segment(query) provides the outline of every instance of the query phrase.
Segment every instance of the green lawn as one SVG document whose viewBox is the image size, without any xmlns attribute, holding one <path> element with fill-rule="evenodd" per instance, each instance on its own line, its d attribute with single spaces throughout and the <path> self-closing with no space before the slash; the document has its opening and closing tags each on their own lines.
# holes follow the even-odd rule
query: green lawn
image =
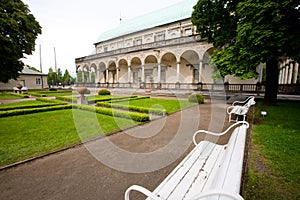
<svg viewBox="0 0 300 200">
<path fill-rule="evenodd" d="M 1 118 L 0 121 L 0 166 L 6 165 L 18 161 L 35 156 L 43 154 L 79 143 L 83 140 L 91 139 L 91 138 L 135 125 L 137 123 L 130 120 L 119 118 L 114 118 L 110 116 L 97 114 L 92 112 L 84 111 L 76 109 L 71 110 L 63 110 L 40 113 L 20 116 Z"/>
<path fill-rule="evenodd" d="M 0 92 L 0 99 L 16 99 L 21 98 L 8 92 Z"/>
<path fill-rule="evenodd" d="M 256 115 L 259 122 L 253 126 L 252 145 L 253 143 L 251 154 L 249 170 L 249 177 L 246 186 L 245 195 L 244 193 L 245 199 L 291 199 L 300 199 L 300 194 L 299 190 L 300 186 L 300 123 L 299 119 L 300 107 L 300 103 L 278 103 L 278 105 L 273 107 L 264 107 L 259 104 Z M 268 114 L 267 117 L 260 117 L 259 114 L 261 110 L 266 110 Z"/>
<path fill-rule="evenodd" d="M 152 98 L 148 98 L 146 99 L 132 100 L 128 102 L 129 101 L 119 102 L 118 102 L 114 104 L 131 105 L 141 107 L 150 108 L 165 109 L 168 114 L 174 113 L 175 112 L 181 109 L 195 105 L 195 103 L 192 103 L 185 100 L 178 100 L 164 99 Z"/>
<path fill-rule="evenodd" d="M 0 104 L 0 107 L 11 107 L 20 106 L 33 105 L 37 105 L 50 104 L 45 102 L 33 100 L 25 100 L 27 101 L 12 102 L 14 103 L 4 104 Z"/>
</svg>

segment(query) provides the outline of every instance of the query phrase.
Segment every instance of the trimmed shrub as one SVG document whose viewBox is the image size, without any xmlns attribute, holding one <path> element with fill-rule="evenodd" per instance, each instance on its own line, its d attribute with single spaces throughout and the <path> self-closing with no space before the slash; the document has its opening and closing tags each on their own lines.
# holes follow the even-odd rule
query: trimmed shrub
<svg viewBox="0 0 300 200">
<path fill-rule="evenodd" d="M 37 101 L 40 101 L 48 103 L 60 104 L 63 105 L 61 104 L 66 104 L 68 103 L 57 100 L 50 99 L 44 98 L 36 98 Z"/>
<path fill-rule="evenodd" d="M 98 91 L 98 95 L 111 95 L 111 92 L 109 90 L 105 89 L 102 89 Z"/>
<path fill-rule="evenodd" d="M 73 104 L 73 108 L 75 108 L 88 111 L 95 112 L 99 114 L 102 114 L 117 117 L 129 119 L 131 119 L 138 122 L 142 122 L 149 121 L 149 115 L 140 113 L 133 113 L 122 111 L 114 110 L 110 108 L 100 108 L 84 105 Z"/>
<path fill-rule="evenodd" d="M 10 106 L 4 107 L 0 107 L 0 111 L 7 111 L 11 110 L 24 109 L 35 108 L 39 108 L 52 106 L 63 105 L 60 103 L 44 103 L 46 104 L 41 104 L 25 105 Z"/>
<path fill-rule="evenodd" d="M 70 102 L 76 102 L 76 98 L 63 96 L 56 96 L 57 101 L 58 100 Z"/>
<path fill-rule="evenodd" d="M 128 105 L 117 104 L 113 103 L 103 102 L 97 102 L 97 106 L 101 106 L 111 108 L 115 108 L 119 109 L 126 110 L 134 111 L 144 113 L 151 113 L 159 115 L 165 115 L 166 113 L 167 112 L 163 109 L 161 109 L 149 108 L 136 106 Z"/>
<path fill-rule="evenodd" d="M 192 94 L 188 97 L 188 101 L 191 102 L 198 103 L 199 104 L 203 104 L 204 102 L 204 97 L 200 94 Z"/>
<path fill-rule="evenodd" d="M 42 112 L 44 112 L 56 110 L 68 109 L 72 109 L 72 105 L 59 105 L 57 106 L 51 106 L 39 108 L 21 109 L 12 110 L 4 111 L 0 111 L 0 118 L 5 117 L 21 115 L 37 113 Z"/>
<path fill-rule="evenodd" d="M 12 95 L 22 98 L 29 98 L 29 95 L 27 94 L 23 94 L 13 93 L 9 93 Z"/>
<path fill-rule="evenodd" d="M 57 91 L 57 89 L 55 88 L 49 88 L 49 91 Z"/>
</svg>

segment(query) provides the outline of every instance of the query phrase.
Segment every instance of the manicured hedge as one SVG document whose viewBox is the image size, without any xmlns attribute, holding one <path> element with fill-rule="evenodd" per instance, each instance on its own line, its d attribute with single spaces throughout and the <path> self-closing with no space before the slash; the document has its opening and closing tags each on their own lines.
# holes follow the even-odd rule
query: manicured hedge
<svg viewBox="0 0 300 200">
<path fill-rule="evenodd" d="M 53 106 L 38 108 L 20 109 L 11 110 L 5 111 L 0 111 L 0 118 L 12 116 L 22 115 L 29 114 L 37 113 L 42 112 L 57 110 L 68 109 L 72 109 L 72 105 L 59 105 L 57 106 Z"/>
<path fill-rule="evenodd" d="M 58 100 L 70 102 L 76 102 L 76 98 L 70 97 L 60 96 L 56 96 L 57 101 Z"/>
<path fill-rule="evenodd" d="M 13 93 L 13 92 L 9 94 L 22 98 L 29 98 L 29 95 L 27 94 L 23 94 Z"/>
<path fill-rule="evenodd" d="M 39 93 L 34 92 L 30 92 L 29 94 L 37 97 L 45 97 L 48 95 Z"/>
<path fill-rule="evenodd" d="M 135 121 L 142 122 L 149 121 L 149 115 L 140 113 L 133 113 L 122 111 L 114 110 L 110 108 L 105 108 L 93 107 L 91 106 L 74 104 L 73 107 L 74 108 L 99 113 L 97 114 L 102 114 L 112 116 L 123 118 L 131 119 Z"/>
<path fill-rule="evenodd" d="M 203 104 L 204 102 L 204 97 L 200 94 L 192 94 L 188 97 L 188 101 L 191 102 L 198 103 L 199 104 Z"/>
<path fill-rule="evenodd" d="M 40 101 L 48 103 L 64 104 L 66 104 L 68 103 L 57 100 L 44 98 L 36 98 L 37 101 Z"/>
<path fill-rule="evenodd" d="M 105 89 L 102 89 L 98 91 L 98 95 L 111 95 L 111 92 L 109 90 Z"/>
<path fill-rule="evenodd" d="M 6 111 L 11 110 L 22 109 L 35 108 L 39 108 L 53 106 L 62 105 L 62 103 L 44 103 L 46 104 L 41 104 L 25 105 L 20 105 L 12 106 L 0 107 L 0 111 Z"/>
<path fill-rule="evenodd" d="M 138 96 L 110 96 L 106 98 L 97 98 L 97 97 L 93 99 L 88 101 L 89 104 L 100 102 L 107 101 L 116 101 L 118 100 L 123 101 L 128 100 L 132 98 L 136 98 Z"/>
<path fill-rule="evenodd" d="M 166 113 L 167 112 L 163 109 L 159 109 L 151 108 L 141 107 L 129 105 L 125 105 L 112 103 L 104 102 L 97 102 L 97 106 L 101 106 L 105 107 L 114 108 L 120 109 L 133 111 L 145 113 L 151 113 L 159 115 L 165 115 Z"/>
</svg>

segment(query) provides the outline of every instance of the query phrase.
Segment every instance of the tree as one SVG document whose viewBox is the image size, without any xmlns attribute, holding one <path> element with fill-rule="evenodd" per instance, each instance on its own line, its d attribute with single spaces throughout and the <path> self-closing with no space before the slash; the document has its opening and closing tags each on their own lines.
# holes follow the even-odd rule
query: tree
<svg viewBox="0 0 300 200">
<path fill-rule="evenodd" d="M 60 68 L 58 68 L 57 71 L 57 83 L 60 84 L 62 83 L 62 78 L 63 80 L 62 76 L 62 72 Z"/>
<path fill-rule="evenodd" d="M 47 78 L 47 81 L 48 85 L 56 85 L 57 81 L 57 76 L 56 71 L 55 73 L 51 67 L 50 66 Z"/>
<path fill-rule="evenodd" d="M 66 69 L 63 76 L 62 80 L 63 84 L 70 84 L 72 80 L 70 79 L 72 78 L 67 69 Z"/>
<path fill-rule="evenodd" d="M 290 58 L 298 62 L 300 61 L 300 8 L 298 0 L 246 0 L 242 1 L 234 0 L 199 0 L 195 6 L 192 16 L 192 22 L 197 28 L 198 33 L 210 43 L 212 43 L 216 49 L 213 53 L 211 60 L 217 66 L 219 71 L 222 76 L 232 74 L 244 79 L 257 77 L 256 68 L 259 63 L 266 63 L 266 88 L 264 101 L 266 105 L 273 105 L 276 101 L 277 95 L 279 70 L 278 68 L 279 60 L 283 58 Z"/>
<path fill-rule="evenodd" d="M 26 5 L 20 0 L 0 0 L 0 33 L 1 31 L 0 40 L 0 68 L 1 66 L 0 81 L 7 83 L 11 79 L 17 79 L 19 75 L 23 68 L 24 64 L 20 59 L 25 57 L 26 54 L 31 55 L 34 50 L 35 44 L 36 39 L 38 34 L 41 34 L 41 27 L 34 17 L 30 12 L 27 5 Z"/>
</svg>

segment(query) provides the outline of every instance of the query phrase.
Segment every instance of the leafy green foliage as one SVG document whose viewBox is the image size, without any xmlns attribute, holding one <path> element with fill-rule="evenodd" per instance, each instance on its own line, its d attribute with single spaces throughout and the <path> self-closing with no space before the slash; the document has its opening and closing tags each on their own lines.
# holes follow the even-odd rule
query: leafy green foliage
<svg viewBox="0 0 300 200">
<path fill-rule="evenodd" d="M 163 115 L 167 113 L 166 112 L 165 109 L 150 108 L 138 106 L 128 105 L 119 104 L 115 103 L 103 102 L 97 102 L 97 106 L 101 106 L 105 107 L 114 108 L 125 110 L 134 111 L 144 113 L 151 113 L 159 115 Z"/>
<path fill-rule="evenodd" d="M 188 101 L 191 102 L 201 104 L 205 103 L 204 102 L 204 97 L 200 94 L 191 94 L 190 96 L 189 94 Z"/>
<path fill-rule="evenodd" d="M 225 1 L 199 0 L 195 6 L 191 19 L 201 37 L 206 38 L 209 43 L 213 43 L 215 50 L 212 56 L 212 61 L 221 77 L 230 74 L 235 75 L 244 79 L 257 77 L 256 68 L 259 63 L 266 63 L 266 81 L 265 104 L 271 104 L 275 103 L 277 93 L 278 81 L 278 62 L 280 58 L 287 57 L 299 62 L 300 60 L 300 9 L 298 0 L 285 0 L 281 1 L 265 0 L 246 0 L 242 1 L 232 0 Z"/>
<path fill-rule="evenodd" d="M 111 92 L 109 90 L 105 89 L 102 89 L 98 91 L 98 95 L 111 95 Z"/>
<path fill-rule="evenodd" d="M 100 108 L 84 105 L 79 105 L 77 104 L 72 107 L 75 108 L 88 111 L 95 112 L 99 114 L 102 114 L 117 117 L 129 119 L 131 119 L 138 122 L 142 122 L 149 121 L 149 115 L 145 114 L 137 113 L 131 113 L 123 111 L 120 111 L 109 108 Z"/>
<path fill-rule="evenodd" d="M 32 114 L 35 113 L 44 112 L 56 110 L 67 109 L 72 109 L 72 105 L 59 105 L 55 106 L 51 106 L 41 107 L 40 106 L 33 108 L 14 109 L 12 109 L 4 111 L 0 111 L 0 118 L 7 117 L 15 116 L 20 115 Z"/>
<path fill-rule="evenodd" d="M 29 55 L 34 51 L 35 43 L 38 34 L 41 34 L 41 28 L 39 24 L 35 19 L 35 18 L 30 12 L 27 5 L 26 5 L 20 0 L 11 0 L 5 1 L 1 0 L 0 3 L 0 55 L 0 68 L 1 66 L 0 81 L 3 82 L 7 82 L 11 79 L 16 79 L 19 75 L 23 68 L 24 64 L 20 59 L 25 57 L 26 54 Z"/>
</svg>

